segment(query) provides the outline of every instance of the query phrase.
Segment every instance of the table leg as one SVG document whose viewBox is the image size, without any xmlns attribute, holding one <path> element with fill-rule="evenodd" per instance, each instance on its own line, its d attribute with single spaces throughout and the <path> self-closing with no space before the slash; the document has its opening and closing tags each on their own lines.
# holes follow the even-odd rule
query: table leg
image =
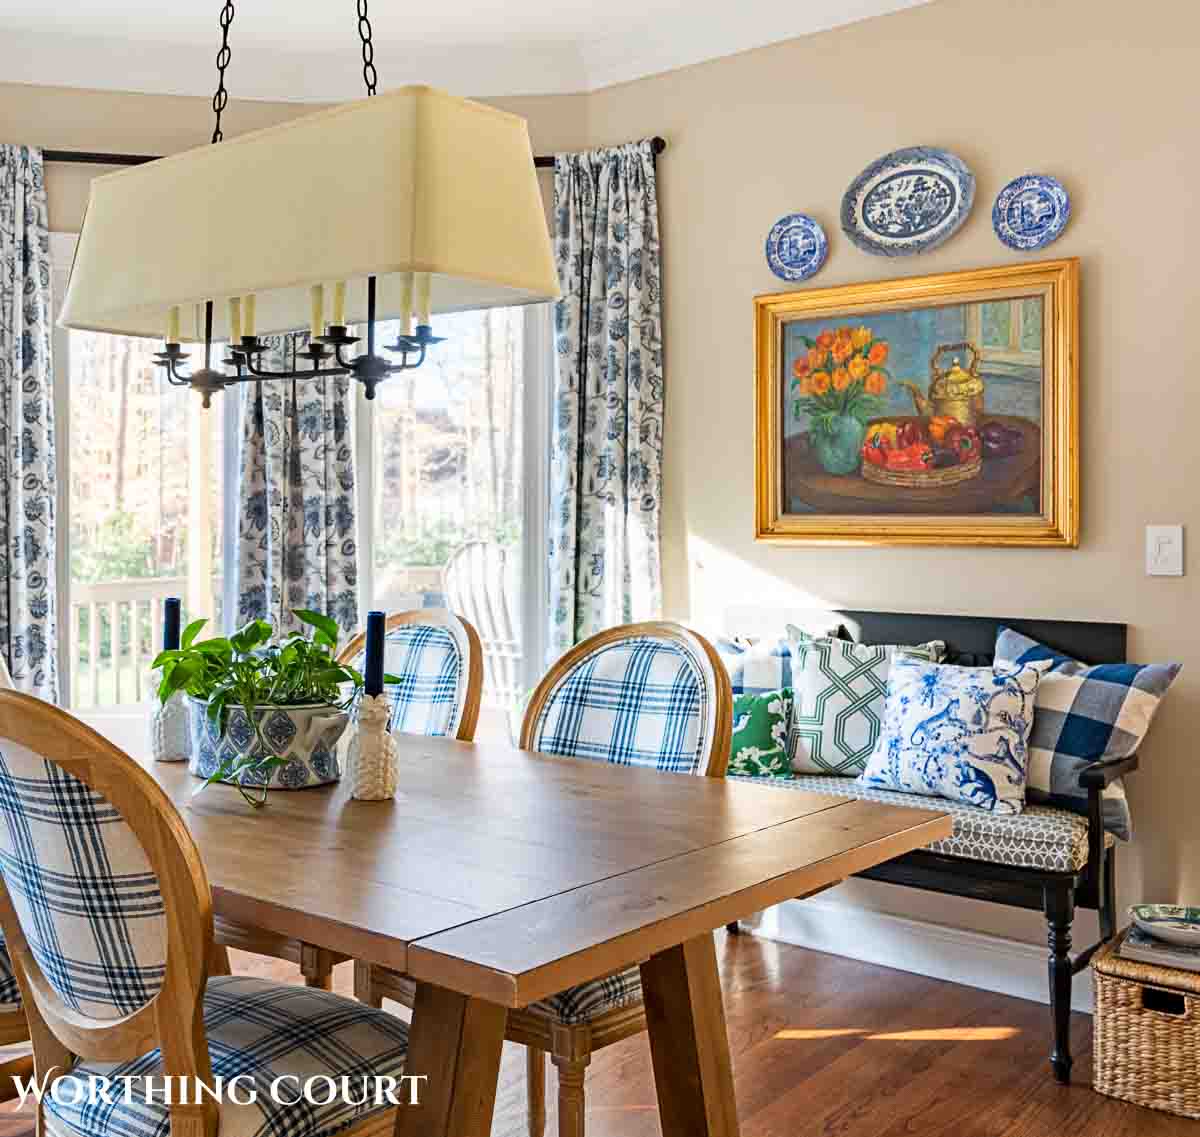
<svg viewBox="0 0 1200 1137">
<path fill-rule="evenodd" d="M 428 1075 L 419 1088 L 420 1105 L 402 1105 L 398 1112 L 396 1137 L 486 1137 L 491 1131 L 507 1012 L 504 1007 L 423 983 L 417 985 L 410 1033 L 406 1075 Z"/>
<path fill-rule="evenodd" d="M 708 933 L 657 954 L 641 965 L 643 992 L 663 1137 L 739 1137 L 728 1039 L 713 937 Z"/>
</svg>

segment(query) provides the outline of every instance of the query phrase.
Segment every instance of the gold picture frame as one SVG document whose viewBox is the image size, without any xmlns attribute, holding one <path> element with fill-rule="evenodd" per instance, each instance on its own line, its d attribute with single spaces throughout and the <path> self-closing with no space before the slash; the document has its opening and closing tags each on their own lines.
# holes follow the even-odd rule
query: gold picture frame
<svg viewBox="0 0 1200 1137">
<path fill-rule="evenodd" d="M 1079 539 L 1078 366 L 1079 261 L 1073 258 L 759 296 L 755 298 L 756 376 L 756 540 L 785 544 L 1037 546 L 1076 547 Z M 879 469 L 872 445 L 887 447 L 892 422 L 912 422 L 922 439 L 935 427 L 942 439 L 912 459 L 922 464 L 962 461 L 961 469 L 918 468 L 916 475 Z M 828 412 L 834 390 L 861 397 L 847 404 L 857 416 Z M 961 429 L 950 423 L 955 452 L 944 451 L 946 417 L 951 412 L 972 421 Z M 863 431 L 857 467 L 851 466 L 858 429 Z M 974 462 L 964 455 L 975 445 Z"/>
</svg>

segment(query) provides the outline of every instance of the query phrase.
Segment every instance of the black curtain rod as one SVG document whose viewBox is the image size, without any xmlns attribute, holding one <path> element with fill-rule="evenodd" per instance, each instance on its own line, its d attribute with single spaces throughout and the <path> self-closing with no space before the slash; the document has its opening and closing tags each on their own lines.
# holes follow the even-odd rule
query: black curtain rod
<svg viewBox="0 0 1200 1137">
<path fill-rule="evenodd" d="M 119 166 L 136 166 L 157 160 L 158 156 L 47 149 L 43 151 L 44 161 L 58 163 L 93 164 Z M 555 160 L 553 156 L 535 156 L 534 163 L 536 168 L 553 168 Z M 660 137 L 655 137 L 652 141 L 652 151 L 656 157 L 666 149 L 666 141 Z"/>
</svg>

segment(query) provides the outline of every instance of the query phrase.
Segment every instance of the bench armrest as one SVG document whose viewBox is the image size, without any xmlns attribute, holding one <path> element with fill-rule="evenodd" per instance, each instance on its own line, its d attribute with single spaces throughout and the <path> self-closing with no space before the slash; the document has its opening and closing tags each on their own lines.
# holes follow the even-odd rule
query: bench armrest
<svg viewBox="0 0 1200 1137">
<path fill-rule="evenodd" d="M 1098 791 L 1109 785 L 1119 777 L 1138 768 L 1139 762 L 1138 756 L 1135 754 L 1123 759 L 1090 765 L 1081 772 L 1079 778 L 1079 786 L 1089 791 Z"/>
</svg>

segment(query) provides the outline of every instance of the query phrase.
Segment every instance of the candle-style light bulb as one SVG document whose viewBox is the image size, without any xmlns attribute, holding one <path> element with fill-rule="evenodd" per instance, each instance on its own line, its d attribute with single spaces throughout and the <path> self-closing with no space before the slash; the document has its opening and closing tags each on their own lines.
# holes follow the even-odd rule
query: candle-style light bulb
<svg viewBox="0 0 1200 1137">
<path fill-rule="evenodd" d="M 324 334 L 324 285 L 319 283 L 311 286 L 310 290 L 311 302 L 310 335 L 312 339 L 316 339 Z"/>
<path fill-rule="evenodd" d="M 241 298 L 236 296 L 229 298 L 227 302 L 228 308 L 229 340 L 231 345 L 235 347 L 240 345 L 242 334 L 242 323 Z"/>
<path fill-rule="evenodd" d="M 256 295 L 252 293 L 243 297 L 243 335 L 252 337 L 256 335 Z"/>
<path fill-rule="evenodd" d="M 334 283 L 333 301 L 332 324 L 336 326 L 345 326 L 346 281 L 338 281 Z"/>
<path fill-rule="evenodd" d="M 166 335 L 166 343 L 176 344 L 180 343 L 180 308 L 177 304 L 169 308 Z"/>
<path fill-rule="evenodd" d="M 418 326 L 431 326 L 431 279 L 429 273 L 418 273 L 416 280 L 416 300 L 417 322 Z"/>
<path fill-rule="evenodd" d="M 400 335 L 412 335 L 413 327 L 413 301 L 414 273 L 407 272 L 402 275 L 400 313 Z"/>
</svg>

